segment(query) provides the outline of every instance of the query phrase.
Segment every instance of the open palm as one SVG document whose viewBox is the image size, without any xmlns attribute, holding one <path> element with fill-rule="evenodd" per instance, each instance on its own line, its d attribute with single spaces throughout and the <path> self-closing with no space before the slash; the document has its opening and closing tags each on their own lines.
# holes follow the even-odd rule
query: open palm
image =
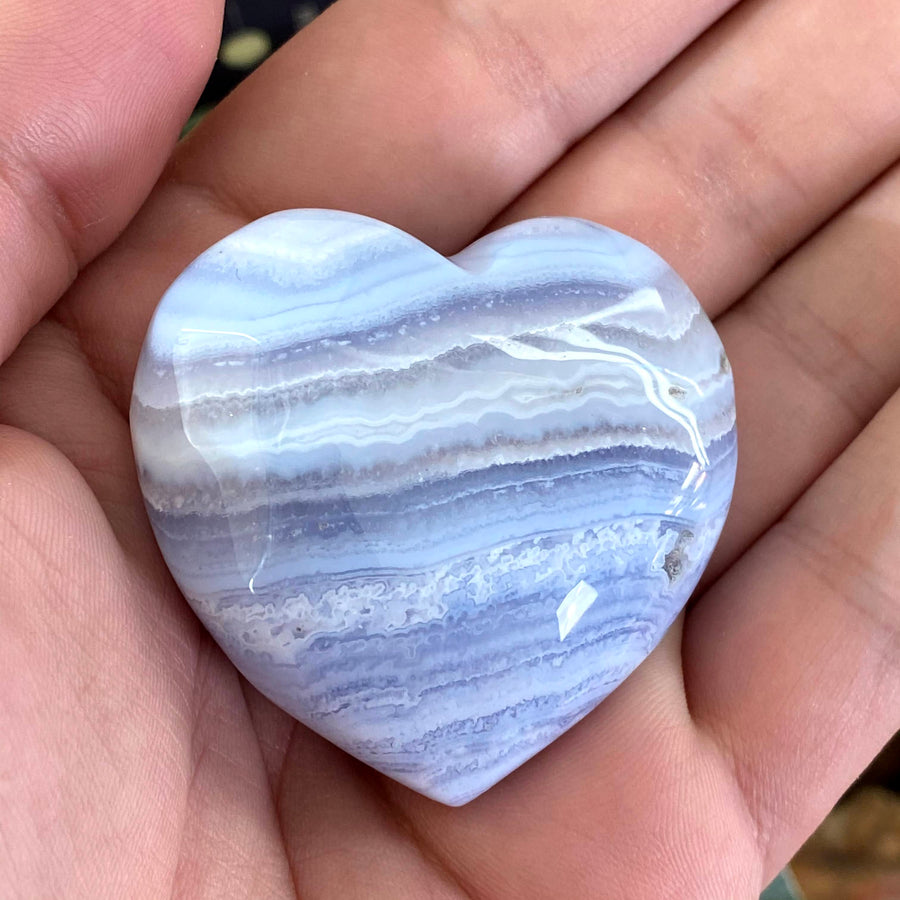
<svg viewBox="0 0 900 900">
<path fill-rule="evenodd" d="M 212 1 L 7 0 L 0 8 L 0 564 L 0 871 L 10 898 L 240 897 L 365 898 L 751 898 L 772 877 L 900 722 L 900 393 L 900 168 L 900 13 L 894 0 L 566 0 L 552 10 L 539 0 L 342 0 L 271 60 L 168 157 L 211 61 L 221 9 Z M 156 551 L 135 479 L 126 417 L 132 373 L 152 308 L 173 277 L 201 250 L 247 221 L 280 207 L 344 208 L 385 219 L 450 253 L 496 222 L 546 214 L 590 217 L 644 240 L 680 271 L 717 323 L 737 378 L 741 460 L 732 514 L 702 591 L 653 655 L 594 713 L 504 782 L 465 808 L 444 808 L 383 779 L 289 719 L 245 683 L 191 615 Z"/>
</svg>

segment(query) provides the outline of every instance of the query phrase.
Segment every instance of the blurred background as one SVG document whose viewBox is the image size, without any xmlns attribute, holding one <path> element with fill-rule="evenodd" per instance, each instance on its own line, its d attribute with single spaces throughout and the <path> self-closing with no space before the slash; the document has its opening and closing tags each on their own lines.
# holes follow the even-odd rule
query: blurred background
<svg viewBox="0 0 900 900">
<path fill-rule="evenodd" d="M 762 896 L 766 900 L 900 900 L 900 736 L 896 737 L 845 796 L 794 859 L 790 867 Z M 224 27 L 218 60 L 186 131 L 277 48 L 326 9 L 335 0 L 226 0 Z"/>
<path fill-rule="evenodd" d="M 277 48 L 332 4 L 335 0 L 226 0 L 223 33 L 218 58 L 194 114 L 188 124 L 188 131 L 210 109 Z"/>
</svg>

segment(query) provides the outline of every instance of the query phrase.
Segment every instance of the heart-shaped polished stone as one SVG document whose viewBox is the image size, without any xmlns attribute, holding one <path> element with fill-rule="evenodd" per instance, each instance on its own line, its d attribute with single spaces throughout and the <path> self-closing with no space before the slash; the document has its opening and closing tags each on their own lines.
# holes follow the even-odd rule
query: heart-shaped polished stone
<svg viewBox="0 0 900 900">
<path fill-rule="evenodd" d="M 490 234 L 448 261 L 402 231 L 365 217 L 331 210 L 277 212 L 236 232 L 200 256 L 169 289 L 156 312 L 137 371 L 131 424 L 141 483 L 158 543 L 179 586 L 220 645 L 250 682 L 297 719 L 376 769 L 445 804 L 463 804 L 495 783 L 587 714 L 648 655 L 688 599 L 719 536 L 730 500 L 737 459 L 733 383 L 720 340 L 688 288 L 657 255 L 632 239 L 582 220 L 550 218 L 522 222 Z"/>
</svg>

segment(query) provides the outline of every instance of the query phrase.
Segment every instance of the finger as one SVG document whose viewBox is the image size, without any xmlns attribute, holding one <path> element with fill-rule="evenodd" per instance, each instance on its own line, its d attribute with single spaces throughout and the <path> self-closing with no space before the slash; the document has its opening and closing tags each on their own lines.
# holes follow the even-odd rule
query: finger
<svg viewBox="0 0 900 900">
<path fill-rule="evenodd" d="M 389 219 L 443 251 L 455 250 L 560 154 L 647 81 L 731 3 L 718 0 L 689 3 L 679 0 L 597 3 L 572 0 L 547 17 L 545 5 L 532 0 L 403 3 L 350 0 L 335 7 L 260 71 L 251 88 L 233 95 L 178 158 L 175 179 L 213 191 L 225 205 L 254 217 L 286 206 L 351 206 L 356 211 Z"/>
<path fill-rule="evenodd" d="M 785 511 L 829 465 L 900 386 L 900 308 L 895 287 L 900 281 L 900 169 L 898 165 L 716 322 L 735 372 L 738 408 L 740 412 L 739 445 L 740 461 L 731 512 L 707 575 L 710 581 Z"/>
<path fill-rule="evenodd" d="M 278 208 L 320 206 L 354 210 L 388 220 L 445 251 L 459 248 L 558 156 L 655 73 L 734 0 L 617 0 L 611 3 L 573 0 L 546 17 L 546 5 L 536 0 L 469 0 L 459 3 L 342 0 L 273 57 L 200 126 L 183 147 L 168 177 L 127 235 L 78 286 L 65 306 L 66 321 L 78 331 L 96 364 L 120 390 L 118 400 L 123 409 L 147 319 L 166 286 L 195 255 L 246 220 Z"/>
<path fill-rule="evenodd" d="M 17 350 L 0 369 L 0 422 L 49 441 L 70 460 L 75 462 L 106 515 L 123 547 L 132 550 L 154 544 L 144 509 L 140 489 L 134 477 L 134 464 L 129 448 L 128 424 L 102 390 L 73 333 L 48 317 L 36 325 L 22 340 Z"/>
<path fill-rule="evenodd" d="M 770 878 L 819 822 L 836 799 L 900 725 L 900 597 L 897 586 L 897 562 L 900 557 L 900 397 L 899 393 L 791 510 L 704 596 L 687 618 L 684 645 L 686 690 L 695 720 L 726 750 L 758 829 L 758 837 Z"/>
<path fill-rule="evenodd" d="M 537 215 L 580 215 L 629 233 L 653 247 L 685 277 L 709 313 L 715 316 L 752 286 L 771 266 L 900 156 L 900 55 L 900 17 L 895 0 L 868 0 L 852 5 L 839 0 L 757 0 L 737 8 L 628 105 L 601 126 L 500 217 L 502 222 Z"/>
<path fill-rule="evenodd" d="M 135 0 L 63 2 L 59 0 L 12 0 L 0 8 L 0 224 L 0 362 L 7 357 L 26 330 L 55 302 L 82 266 L 110 243 L 132 216 L 158 176 L 212 62 L 222 4 L 211 0 L 187 3 L 177 0 L 149 4 Z"/>
<path fill-rule="evenodd" d="M 407 828 L 394 815 L 372 771 L 303 726 L 295 722 L 275 791 L 282 826 L 284 846 L 298 897 L 339 897 L 346 900 L 416 900 L 426 897 L 436 900 L 457 900 L 468 895 L 449 872 L 422 851 Z"/>
</svg>

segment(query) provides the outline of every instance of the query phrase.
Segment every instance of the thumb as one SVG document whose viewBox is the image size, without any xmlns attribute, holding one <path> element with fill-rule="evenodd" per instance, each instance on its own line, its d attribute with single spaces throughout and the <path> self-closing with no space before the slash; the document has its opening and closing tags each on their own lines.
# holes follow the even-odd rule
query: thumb
<svg viewBox="0 0 900 900">
<path fill-rule="evenodd" d="M 221 18 L 221 0 L 79 0 L 8 0 L 0 5 L 0 224 L 0 363 L 8 357 L 26 331 L 52 306 L 84 265 L 112 242 L 134 214 L 159 175 L 213 61 Z"/>
</svg>

